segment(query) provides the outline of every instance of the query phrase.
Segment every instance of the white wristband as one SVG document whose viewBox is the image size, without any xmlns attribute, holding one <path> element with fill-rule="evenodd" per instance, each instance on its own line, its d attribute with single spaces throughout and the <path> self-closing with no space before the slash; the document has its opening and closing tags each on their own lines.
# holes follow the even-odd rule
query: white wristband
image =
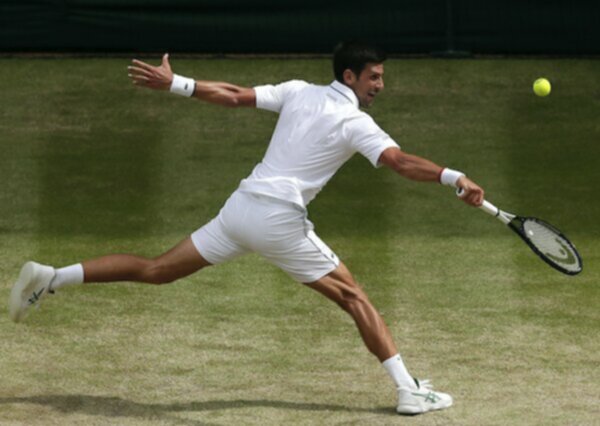
<svg viewBox="0 0 600 426">
<path fill-rule="evenodd" d="M 172 83 L 170 88 L 170 92 L 176 94 L 188 97 L 190 97 L 193 95 L 195 88 L 195 80 L 191 78 L 184 77 L 173 73 L 173 78 Z"/>
<path fill-rule="evenodd" d="M 465 174 L 459 171 L 447 168 L 444 168 L 440 175 L 440 183 L 449 186 L 456 187 L 457 182 L 460 177 L 465 176 Z"/>
</svg>

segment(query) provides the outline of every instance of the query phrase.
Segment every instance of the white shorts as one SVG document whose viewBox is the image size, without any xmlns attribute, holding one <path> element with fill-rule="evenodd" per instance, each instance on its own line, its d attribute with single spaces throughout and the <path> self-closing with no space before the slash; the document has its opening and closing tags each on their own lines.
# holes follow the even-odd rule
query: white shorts
<svg viewBox="0 0 600 426">
<path fill-rule="evenodd" d="M 210 263 L 219 264 L 249 252 L 256 252 L 286 272 L 297 281 L 304 283 L 314 282 L 331 272 L 339 265 L 339 259 L 335 254 L 313 231 L 313 225 L 307 218 L 306 210 L 290 202 L 257 194 L 235 191 L 226 202 L 219 215 L 191 235 L 192 240 L 199 253 Z"/>
</svg>

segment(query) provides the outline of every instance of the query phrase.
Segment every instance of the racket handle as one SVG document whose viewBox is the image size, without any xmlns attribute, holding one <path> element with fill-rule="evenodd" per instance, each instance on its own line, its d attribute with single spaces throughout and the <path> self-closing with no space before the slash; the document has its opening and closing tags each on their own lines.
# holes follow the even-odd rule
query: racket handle
<svg viewBox="0 0 600 426">
<path fill-rule="evenodd" d="M 478 207 L 485 212 L 493 216 L 499 216 L 500 210 L 495 206 L 491 203 L 485 200 L 484 200 L 482 204 L 482 205 Z M 461 187 L 456 190 L 456 195 L 461 199 L 464 192 L 464 191 Z"/>
<path fill-rule="evenodd" d="M 485 212 L 493 216 L 498 216 L 500 211 L 498 208 L 491 203 L 485 200 L 484 200 L 482 204 L 479 208 Z"/>
</svg>

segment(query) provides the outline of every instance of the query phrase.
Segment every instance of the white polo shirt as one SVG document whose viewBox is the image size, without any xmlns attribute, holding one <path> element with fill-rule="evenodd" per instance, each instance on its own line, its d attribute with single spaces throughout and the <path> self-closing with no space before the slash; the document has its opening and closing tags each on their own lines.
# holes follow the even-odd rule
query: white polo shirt
<svg viewBox="0 0 600 426">
<path fill-rule="evenodd" d="M 369 115 L 359 109 L 359 101 L 352 89 L 336 81 L 328 86 L 320 86 L 297 80 L 293 80 L 276 85 L 255 86 L 257 108 L 278 112 L 280 116 L 263 160 L 255 167 L 250 176 L 241 182 L 239 189 L 245 192 L 261 194 L 288 201 L 304 207 L 316 196 L 341 166 L 357 152 L 361 152 L 376 168 L 381 154 L 386 148 L 399 146 L 374 121 Z"/>
</svg>

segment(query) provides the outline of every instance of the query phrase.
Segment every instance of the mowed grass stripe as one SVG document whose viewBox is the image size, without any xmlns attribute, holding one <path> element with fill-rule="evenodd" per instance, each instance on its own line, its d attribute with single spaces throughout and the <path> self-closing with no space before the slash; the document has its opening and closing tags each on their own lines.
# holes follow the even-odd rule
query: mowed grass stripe
<svg viewBox="0 0 600 426">
<path fill-rule="evenodd" d="M 161 111 L 151 105 L 144 106 L 144 94 L 131 91 L 127 84 L 125 64 L 113 61 L 107 62 L 79 60 L 69 60 L 65 62 L 50 62 L 44 67 L 52 78 L 49 92 L 44 98 L 44 112 L 42 120 L 53 127 L 43 132 L 43 142 L 39 156 L 40 203 L 38 213 L 39 235 L 70 235 L 93 234 L 100 238 L 111 236 L 139 236 L 151 231 L 157 183 L 155 177 L 161 154 L 162 130 L 165 124 L 159 117 Z M 64 74 L 64 67 L 72 68 L 73 72 Z"/>
<path fill-rule="evenodd" d="M 26 79 L 31 79 L 40 72 L 34 64 L 29 62 L 21 63 L 8 60 L 0 60 L 0 91 L 3 95 L 2 107 L 0 107 L 0 147 L 2 151 L 0 158 L 0 260 L 0 277 L 3 283 L 9 283 L 22 265 L 24 256 L 29 258 L 36 243 L 37 220 L 36 213 L 38 203 L 37 154 L 42 144 L 39 119 L 42 114 L 43 107 L 38 104 L 37 99 L 39 86 L 30 84 L 21 84 Z"/>
</svg>

